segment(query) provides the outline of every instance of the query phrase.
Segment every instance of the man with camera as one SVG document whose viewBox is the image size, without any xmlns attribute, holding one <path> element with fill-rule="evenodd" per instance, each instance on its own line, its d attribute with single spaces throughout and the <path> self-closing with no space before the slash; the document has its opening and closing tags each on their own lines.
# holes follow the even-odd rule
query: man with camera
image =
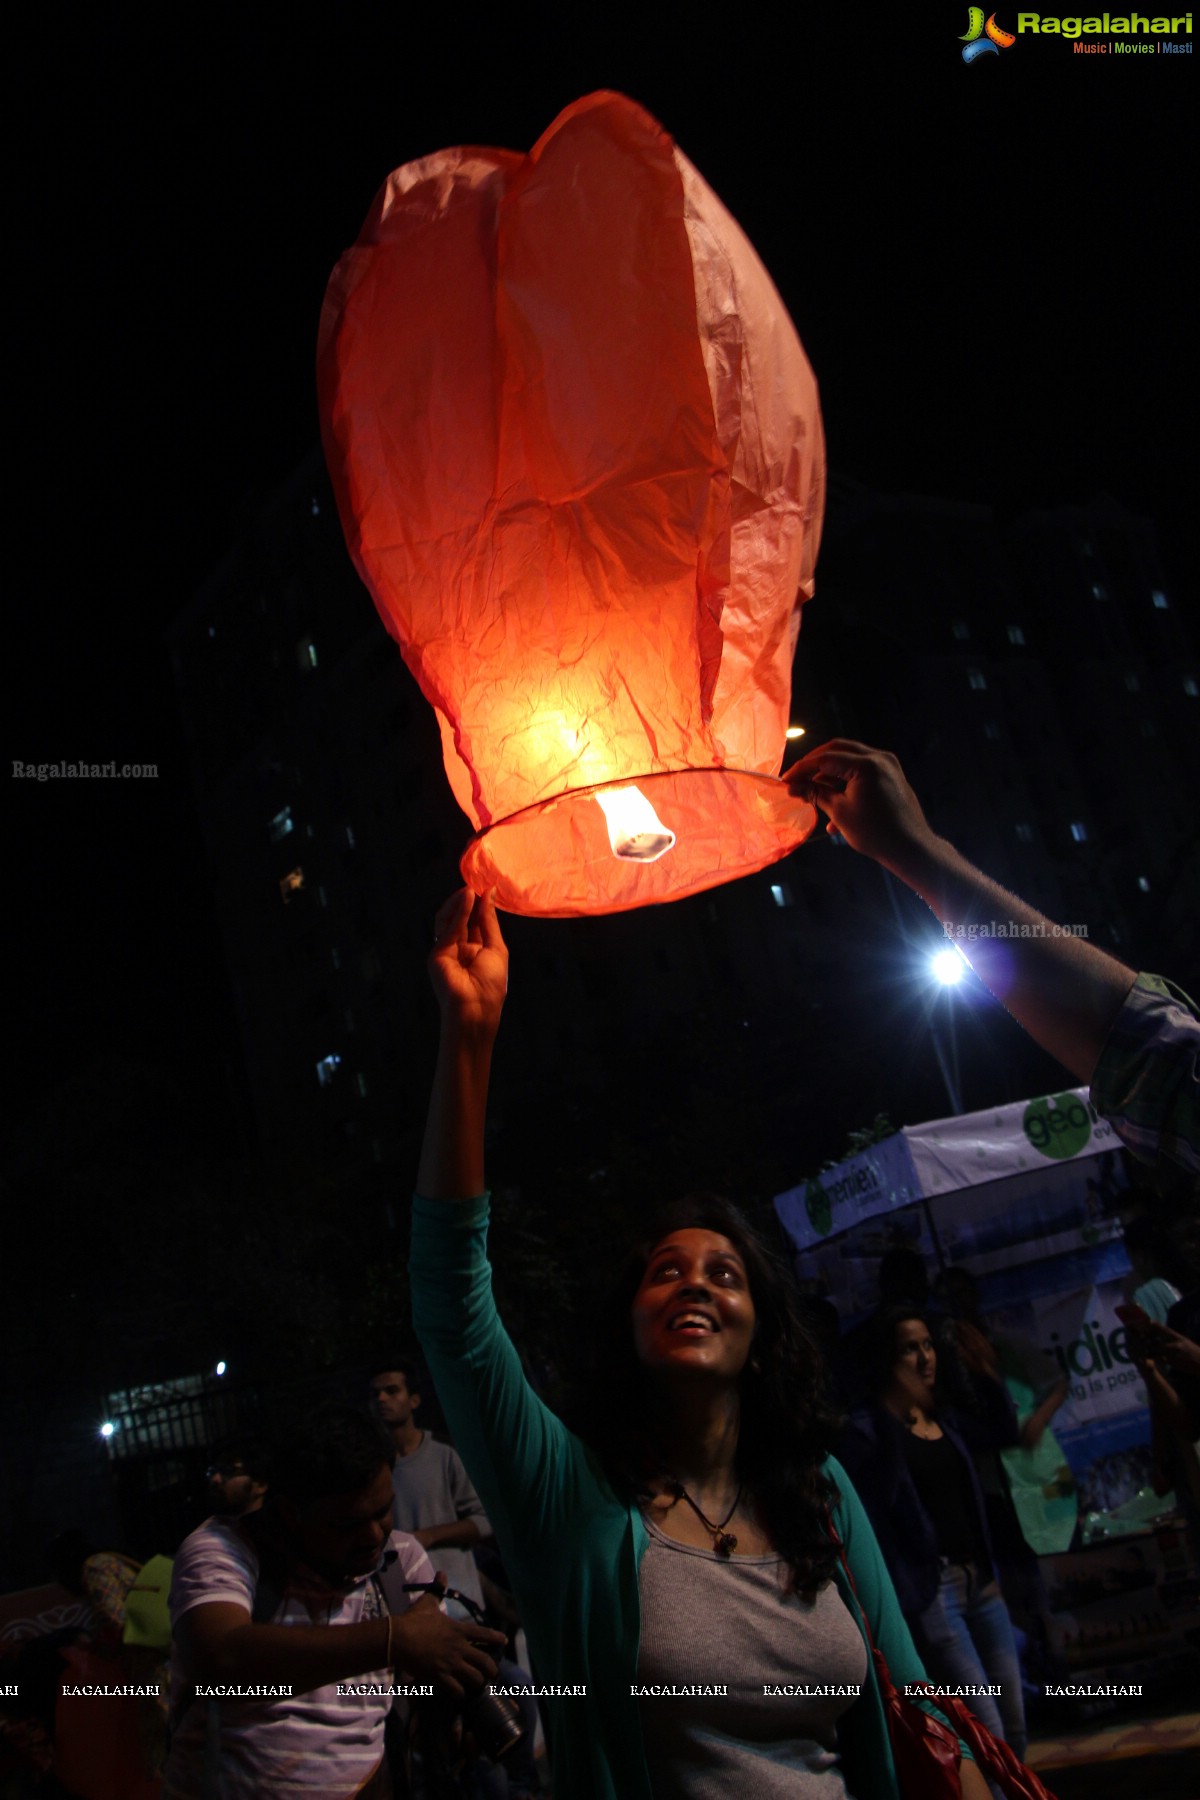
<svg viewBox="0 0 1200 1800">
<path fill-rule="evenodd" d="M 471 1695 L 496 1674 L 493 1658 L 504 1636 L 477 1623 L 448 1619 L 428 1593 L 401 1611 L 403 1582 L 431 1582 L 435 1571 L 415 1539 L 392 1529 L 392 1445 L 376 1424 L 352 1409 L 327 1406 L 299 1420 L 280 1440 L 266 1503 L 260 1510 L 238 1519 L 212 1518 L 186 1539 L 176 1558 L 170 1604 L 174 1632 L 170 1742 L 162 1800 L 193 1800 L 210 1793 L 245 1800 L 266 1794 L 320 1800 L 388 1800 L 391 1792 L 384 1756 L 384 1723 L 398 1691 Z"/>
</svg>

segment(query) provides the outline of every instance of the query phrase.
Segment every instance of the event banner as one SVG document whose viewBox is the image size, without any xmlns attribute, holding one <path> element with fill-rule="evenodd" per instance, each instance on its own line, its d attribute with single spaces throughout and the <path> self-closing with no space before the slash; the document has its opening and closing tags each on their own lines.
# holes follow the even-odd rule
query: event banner
<svg viewBox="0 0 1200 1800">
<path fill-rule="evenodd" d="M 901 1245 L 920 1254 L 933 1289 L 932 1310 L 948 1310 L 940 1280 L 943 1270 L 959 1268 L 969 1274 L 1005 1380 L 1023 1413 L 1065 1380 L 1069 1386 L 1040 1455 L 1045 1466 L 1008 1467 L 1039 1549 L 1071 1536 L 1076 1504 L 1084 1543 L 1142 1529 L 1174 1503 L 1152 1493 L 1147 1395 L 1116 1312 L 1130 1271 L 1118 1213 L 1129 1186 L 1119 1141 L 1109 1125 L 1095 1115 L 1084 1091 L 1079 1090 L 910 1128 L 777 1197 L 775 1206 L 793 1245 L 795 1270 L 806 1292 L 826 1292 L 837 1308 L 843 1338 L 844 1378 L 855 1383 L 854 1343 L 862 1323 L 878 1304 L 880 1259 Z M 1004 1453 L 1018 1465 L 1025 1452 Z"/>
<path fill-rule="evenodd" d="M 975 1113 L 906 1127 L 867 1151 L 846 1160 L 775 1197 L 775 1208 L 795 1248 L 803 1249 L 863 1221 L 930 1198 L 1016 1176 L 1056 1170 L 1066 1162 L 1102 1157 L 1121 1148 L 1111 1125 L 1097 1115 L 1084 1088 Z"/>
</svg>

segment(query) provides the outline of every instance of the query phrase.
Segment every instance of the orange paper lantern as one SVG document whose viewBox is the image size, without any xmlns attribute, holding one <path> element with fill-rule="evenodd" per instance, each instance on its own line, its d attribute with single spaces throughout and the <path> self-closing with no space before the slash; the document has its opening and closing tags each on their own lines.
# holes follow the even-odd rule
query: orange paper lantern
<svg viewBox="0 0 1200 1800">
<path fill-rule="evenodd" d="M 442 151 L 395 171 L 329 282 L 317 357 L 326 451 L 351 555 L 439 721 L 451 788 L 478 831 L 461 860 L 465 881 L 513 912 L 557 916 L 610 911 L 678 898 L 765 866 L 802 842 L 816 820 L 779 782 L 800 605 L 810 595 L 823 501 L 823 438 L 814 377 L 786 310 L 748 239 L 668 136 L 644 110 L 617 94 L 596 93 L 566 108 L 529 154 L 466 147 Z"/>
</svg>

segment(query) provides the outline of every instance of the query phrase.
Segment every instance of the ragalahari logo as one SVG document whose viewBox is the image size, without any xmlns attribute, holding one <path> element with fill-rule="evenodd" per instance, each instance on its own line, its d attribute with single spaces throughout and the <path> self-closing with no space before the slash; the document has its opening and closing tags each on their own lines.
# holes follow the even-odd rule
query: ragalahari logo
<svg viewBox="0 0 1200 1800">
<path fill-rule="evenodd" d="M 994 13 L 985 19 L 982 7 L 972 6 L 968 7 L 969 29 L 960 40 L 964 46 L 962 52 L 963 59 L 968 64 L 985 54 L 998 54 L 1000 49 L 1011 47 L 1016 41 L 1014 35 L 1005 31 L 997 25 Z"/>
</svg>

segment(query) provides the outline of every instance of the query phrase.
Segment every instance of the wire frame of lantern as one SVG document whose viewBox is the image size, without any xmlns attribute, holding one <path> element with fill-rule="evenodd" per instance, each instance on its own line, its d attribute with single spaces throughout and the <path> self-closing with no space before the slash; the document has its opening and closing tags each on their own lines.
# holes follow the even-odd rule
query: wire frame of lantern
<svg viewBox="0 0 1200 1800">
<path fill-rule="evenodd" d="M 823 501 L 824 445 L 815 379 L 785 307 L 745 234 L 661 127 L 632 101 L 600 92 L 569 105 L 528 154 L 464 147 L 437 152 L 392 173 L 330 281 L 321 322 L 318 371 L 325 449 L 351 554 L 387 626 L 437 716 L 450 786 L 477 831 L 461 860 L 465 881 L 513 912 L 557 916 L 613 911 L 679 898 L 766 866 L 803 842 L 816 817 L 779 782 L 800 608 L 811 592 Z"/>
</svg>

